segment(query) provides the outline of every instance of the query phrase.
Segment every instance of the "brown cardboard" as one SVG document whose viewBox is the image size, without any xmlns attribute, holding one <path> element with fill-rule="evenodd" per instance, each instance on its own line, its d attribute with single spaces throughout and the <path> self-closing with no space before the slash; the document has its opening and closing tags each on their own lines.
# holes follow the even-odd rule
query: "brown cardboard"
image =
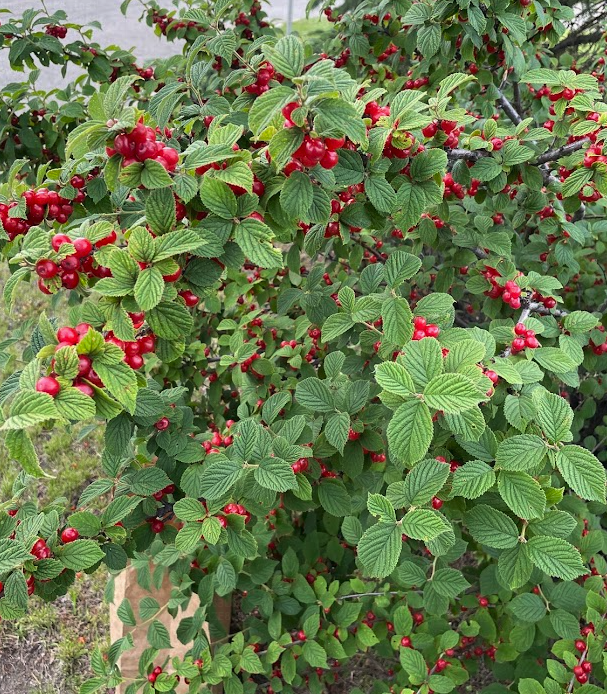
<svg viewBox="0 0 607 694">
<path fill-rule="evenodd" d="M 117 614 L 117 609 L 126 596 L 130 600 L 137 622 L 141 621 L 138 612 L 140 600 L 147 596 L 152 596 L 161 606 L 168 603 L 172 588 L 168 575 L 165 573 L 160 590 L 147 591 L 138 584 L 136 570 L 130 566 L 114 578 L 114 599 L 110 606 L 110 636 L 112 643 L 128 633 L 132 633 L 135 646 L 121 655 L 119 666 L 123 676 L 130 679 L 138 677 L 138 667 L 140 655 L 149 645 L 147 639 L 148 623 L 133 627 L 123 624 Z M 172 648 L 160 650 L 158 659 L 162 660 L 166 657 L 184 657 L 189 648 L 178 640 L 176 632 L 180 622 L 184 618 L 193 615 L 200 605 L 198 596 L 194 594 L 185 610 L 180 610 L 176 618 L 172 617 L 166 609 L 155 617 L 168 629 Z M 216 614 L 227 631 L 229 632 L 231 612 L 231 600 L 216 598 L 214 604 Z M 182 681 L 176 690 L 180 694 L 188 691 L 188 686 Z M 221 694 L 223 688 L 219 685 L 213 688 L 213 694 Z M 123 694 L 125 687 L 118 687 L 115 694 Z M 209 638 L 209 626 L 205 624 L 205 630 Z"/>
</svg>

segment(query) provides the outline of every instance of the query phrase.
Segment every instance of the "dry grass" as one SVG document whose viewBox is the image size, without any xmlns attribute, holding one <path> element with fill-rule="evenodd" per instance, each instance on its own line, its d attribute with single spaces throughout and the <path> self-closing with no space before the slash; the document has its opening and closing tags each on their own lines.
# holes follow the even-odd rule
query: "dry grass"
<svg viewBox="0 0 607 694">
<path fill-rule="evenodd" d="M 0 622 L 0 694 L 76 694 L 82 681 L 90 675 L 89 654 L 96 645 L 104 645 L 108 639 L 109 621 L 107 607 L 102 603 L 106 574 L 102 569 L 93 576 L 82 575 L 68 593 L 50 605 L 33 596 L 27 616 L 15 622 Z M 70 429 L 59 428 L 52 431 L 41 428 L 35 433 L 35 444 L 44 470 L 54 478 L 32 482 L 25 498 L 38 499 L 41 504 L 65 496 L 69 506 L 74 506 L 82 490 L 99 474 L 100 429 L 87 432 L 81 425 Z M 0 371 L 0 383 L 10 373 L 21 368 L 21 353 L 42 310 L 64 319 L 67 311 L 65 304 L 60 302 L 50 310 L 48 306 L 48 298 L 41 295 L 33 284 L 29 286 L 23 284 L 14 309 L 8 316 L 0 309 L 0 341 L 10 336 L 21 337 L 21 341 L 10 348 L 10 356 Z M 0 500 L 10 499 L 13 482 L 19 471 L 19 465 L 10 459 L 0 442 Z M 0 268 L 0 286 L 7 277 L 6 268 Z"/>
</svg>

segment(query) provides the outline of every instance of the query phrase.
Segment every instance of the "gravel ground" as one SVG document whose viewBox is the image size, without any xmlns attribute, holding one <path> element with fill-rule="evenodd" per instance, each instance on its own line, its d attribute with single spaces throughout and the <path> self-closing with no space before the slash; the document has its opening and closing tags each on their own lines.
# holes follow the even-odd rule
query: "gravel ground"
<svg viewBox="0 0 607 694">
<path fill-rule="evenodd" d="M 95 39 L 101 46 L 116 44 L 124 48 L 132 48 L 140 63 L 155 57 L 167 57 L 173 55 L 178 49 L 176 43 L 170 43 L 154 34 L 152 29 L 145 24 L 137 21 L 141 13 L 141 6 L 134 0 L 128 9 L 126 18 L 120 11 L 121 0 L 45 0 L 45 5 L 50 14 L 61 9 L 66 12 L 70 21 L 81 24 L 97 21 L 101 23 L 103 30 L 95 30 Z M 0 0 L 0 10 L 8 9 L 12 14 L 20 15 L 25 9 L 42 7 L 40 0 Z M 284 22 L 287 18 L 289 0 L 273 0 L 264 4 L 270 18 Z M 61 85 L 64 81 L 58 70 L 52 66 L 43 70 L 38 84 L 43 88 Z M 15 80 L 15 75 L 10 72 L 7 61 L 8 51 L 0 51 L 0 86 Z M 293 4 L 293 20 L 304 18 L 307 0 L 291 0 Z M 68 73 L 67 80 L 72 79 L 78 73 L 76 69 Z M 6 14 L 0 12 L 0 21 L 6 23 Z"/>
</svg>

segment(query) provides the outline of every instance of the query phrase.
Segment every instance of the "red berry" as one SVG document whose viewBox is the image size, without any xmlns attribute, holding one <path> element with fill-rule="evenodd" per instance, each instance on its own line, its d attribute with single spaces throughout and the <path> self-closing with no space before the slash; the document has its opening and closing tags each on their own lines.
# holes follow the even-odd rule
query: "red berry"
<svg viewBox="0 0 607 694">
<path fill-rule="evenodd" d="M 522 335 L 526 335 L 527 330 L 526 326 L 522 323 L 517 323 L 514 328 L 514 330 L 515 334 L 520 336 Z"/>
<path fill-rule="evenodd" d="M 77 331 L 73 328 L 67 326 L 60 328 L 57 332 L 57 339 L 59 343 L 66 342 L 72 345 L 76 345 L 80 340 L 80 336 Z"/>
<path fill-rule="evenodd" d="M 155 428 L 159 431 L 163 431 L 167 429 L 170 425 L 170 421 L 167 417 L 163 417 L 154 424 Z"/>
<path fill-rule="evenodd" d="M 40 378 L 37 382 L 35 387 L 36 391 L 49 394 L 53 398 L 57 396 L 61 388 L 60 384 L 54 377 L 45 376 Z"/>
<path fill-rule="evenodd" d="M 58 251 L 63 244 L 71 243 L 70 237 L 65 234 L 56 234 L 51 238 L 51 243 L 53 250 Z"/>
<path fill-rule="evenodd" d="M 324 142 L 326 147 L 328 151 L 334 152 L 339 149 L 343 147 L 345 143 L 345 136 L 340 138 L 325 138 Z"/>
<path fill-rule="evenodd" d="M 70 527 L 66 527 L 61 534 L 61 538 L 62 542 L 67 543 L 73 542 L 78 539 L 79 533 L 77 529 Z"/>
<path fill-rule="evenodd" d="M 151 522 L 150 527 L 153 533 L 158 534 L 163 531 L 165 525 L 164 522 L 159 519 L 156 519 Z"/>
<path fill-rule="evenodd" d="M 580 652 L 584 652 L 586 648 L 586 645 L 584 641 L 580 640 L 576 640 L 574 645 L 575 645 L 576 650 Z"/>
<path fill-rule="evenodd" d="M 433 497 L 432 502 L 432 506 L 435 510 L 439 510 L 443 505 L 443 501 L 437 497 Z"/>
<path fill-rule="evenodd" d="M 74 289 L 78 286 L 79 282 L 79 274 L 76 272 L 71 272 L 67 271 L 63 273 L 61 280 L 63 287 L 67 289 Z"/>
<path fill-rule="evenodd" d="M 90 240 L 85 238 L 77 238 L 72 242 L 75 249 L 75 253 L 76 257 L 81 258 L 89 254 L 92 250 L 92 244 Z"/>
<path fill-rule="evenodd" d="M 42 279 L 49 279 L 57 275 L 59 269 L 58 265 L 54 262 L 50 260 L 39 260 L 36 264 L 35 268 L 36 274 Z"/>
</svg>

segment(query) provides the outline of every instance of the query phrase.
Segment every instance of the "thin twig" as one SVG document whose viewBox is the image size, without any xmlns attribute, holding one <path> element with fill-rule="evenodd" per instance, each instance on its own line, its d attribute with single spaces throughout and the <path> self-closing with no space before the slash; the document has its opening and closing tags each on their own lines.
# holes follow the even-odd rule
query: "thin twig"
<svg viewBox="0 0 607 694">
<path fill-rule="evenodd" d="M 519 125 L 522 121 L 522 117 L 503 93 L 499 90 L 497 90 L 499 95 L 498 99 L 502 108 L 511 121 L 516 125 Z"/>
</svg>

